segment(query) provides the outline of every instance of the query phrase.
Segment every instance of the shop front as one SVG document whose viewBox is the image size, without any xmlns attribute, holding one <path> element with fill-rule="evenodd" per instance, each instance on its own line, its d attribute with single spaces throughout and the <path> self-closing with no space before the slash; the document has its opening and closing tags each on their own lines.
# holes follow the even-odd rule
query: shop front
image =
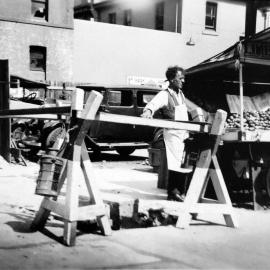
<svg viewBox="0 0 270 270">
<path fill-rule="evenodd" d="M 264 209 L 269 208 L 270 202 L 270 29 L 266 29 L 250 38 L 239 41 L 231 47 L 194 67 L 188 69 L 186 75 L 185 96 L 208 112 L 209 116 L 218 109 L 222 109 L 228 112 L 226 131 L 222 139 L 223 144 L 219 151 L 220 164 L 222 168 L 223 174 L 233 202 L 246 204 L 255 209 Z"/>
</svg>

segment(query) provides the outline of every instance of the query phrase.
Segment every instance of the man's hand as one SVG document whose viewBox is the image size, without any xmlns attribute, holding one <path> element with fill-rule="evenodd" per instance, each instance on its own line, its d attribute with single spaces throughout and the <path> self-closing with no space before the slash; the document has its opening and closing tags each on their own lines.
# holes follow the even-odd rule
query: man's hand
<svg viewBox="0 0 270 270">
<path fill-rule="evenodd" d="M 151 110 L 147 109 L 142 113 L 144 114 L 141 114 L 141 117 L 146 118 L 152 118 L 152 114 Z"/>
</svg>

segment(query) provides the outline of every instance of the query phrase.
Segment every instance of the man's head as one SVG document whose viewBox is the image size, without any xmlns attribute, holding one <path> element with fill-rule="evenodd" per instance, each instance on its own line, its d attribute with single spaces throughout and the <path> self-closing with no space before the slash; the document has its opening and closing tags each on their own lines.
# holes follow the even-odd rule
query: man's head
<svg viewBox="0 0 270 270">
<path fill-rule="evenodd" d="M 173 67 L 169 67 L 166 72 L 166 77 L 169 82 L 170 85 L 168 86 L 174 90 L 179 91 L 177 90 L 182 89 L 184 81 L 185 76 L 184 73 L 185 73 L 183 68 L 178 66 L 171 66 Z"/>
</svg>

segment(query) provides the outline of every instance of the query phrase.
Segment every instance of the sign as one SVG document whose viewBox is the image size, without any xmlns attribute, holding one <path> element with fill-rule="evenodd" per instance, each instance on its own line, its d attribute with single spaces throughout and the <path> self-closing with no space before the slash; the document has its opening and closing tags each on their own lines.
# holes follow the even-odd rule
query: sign
<svg viewBox="0 0 270 270">
<path fill-rule="evenodd" d="M 251 97 L 247 96 L 243 96 L 243 102 L 244 110 L 251 111 L 264 111 L 270 108 L 270 93 L 266 92 L 266 93 Z M 231 113 L 240 113 L 240 96 L 236 95 L 231 95 L 227 94 L 226 97 L 229 108 Z"/>
<path fill-rule="evenodd" d="M 127 79 L 127 84 L 130 85 L 142 85 L 155 87 L 159 87 L 163 89 L 167 88 L 168 84 L 165 80 L 164 78 L 155 78 L 151 77 L 133 76 L 128 76 Z"/>
</svg>

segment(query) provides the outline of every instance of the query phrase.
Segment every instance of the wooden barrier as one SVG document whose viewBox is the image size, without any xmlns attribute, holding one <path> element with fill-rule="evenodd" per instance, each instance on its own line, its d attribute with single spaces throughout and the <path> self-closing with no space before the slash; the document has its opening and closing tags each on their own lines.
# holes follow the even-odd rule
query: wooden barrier
<svg viewBox="0 0 270 270">
<path fill-rule="evenodd" d="M 92 90 L 84 109 L 79 113 L 72 112 L 71 125 L 73 131 L 70 137 L 70 141 L 66 145 L 60 156 L 67 160 L 58 188 L 58 196 L 65 181 L 67 181 L 67 187 L 65 201 L 64 203 L 58 202 L 57 198 L 45 197 L 42 202 L 39 210 L 32 224 L 32 229 L 42 229 L 45 225 L 46 221 L 49 216 L 51 211 L 56 213 L 62 217 L 64 221 L 64 242 L 69 246 L 75 244 L 76 234 L 76 226 L 78 220 L 85 220 L 95 216 L 104 235 L 110 235 L 111 231 L 108 218 L 105 212 L 105 207 L 98 189 L 95 184 L 95 179 L 91 178 L 91 173 L 93 169 L 84 144 L 84 139 L 91 126 L 92 120 L 134 125 L 141 125 L 157 127 L 178 129 L 202 133 L 206 135 L 206 144 L 204 141 L 200 154 L 184 203 L 179 203 L 178 220 L 176 226 L 182 228 L 189 226 L 191 215 L 195 216 L 201 213 L 208 213 L 223 215 L 227 226 L 236 227 L 236 221 L 233 209 L 224 181 L 216 156 L 216 154 L 224 129 L 227 113 L 220 110 L 216 112 L 214 120 L 212 124 L 199 122 L 175 121 L 161 120 L 111 114 L 102 112 L 97 112 L 102 100 L 102 95 Z M 79 208 L 78 184 L 76 181 L 76 177 L 82 170 L 89 195 L 89 204 Z M 217 197 L 217 200 L 210 200 L 204 197 L 207 184 L 210 178 L 212 180 Z M 76 99 L 76 104 L 83 104 Z M 10 115 L 14 114 L 9 110 Z"/>
<path fill-rule="evenodd" d="M 237 226 L 233 208 L 231 202 L 225 183 L 224 179 L 217 160 L 216 154 L 221 138 L 223 132 L 227 114 L 224 111 L 218 110 L 215 116 L 209 135 L 208 141 L 201 150 L 199 158 L 197 162 L 185 200 L 183 204 L 183 210 L 180 215 L 181 215 L 177 222 L 176 226 L 182 228 L 187 227 L 190 222 L 192 215 L 196 217 L 200 213 L 212 213 L 223 214 L 227 226 L 233 227 Z M 211 200 L 204 197 L 205 195 L 207 185 L 211 178 L 217 198 L 217 200 Z"/>
<path fill-rule="evenodd" d="M 17 109 L 12 109 L 0 110 L 0 119 L 3 118 L 27 118 L 32 119 L 30 118 L 37 119 L 49 119 L 51 120 L 60 119 L 65 115 L 70 115 L 71 110 L 71 106 L 64 106 L 62 107 L 43 107 L 37 108 Z"/>
<path fill-rule="evenodd" d="M 84 140 L 98 109 L 101 103 L 103 97 L 99 92 L 92 91 L 89 97 L 86 105 L 82 113 L 73 112 L 72 115 L 82 115 L 83 119 L 73 118 L 71 123 L 74 131 L 69 142 L 63 151 L 62 157 L 67 160 L 66 165 L 63 170 L 62 176 L 59 184 L 57 193 L 59 195 L 65 181 L 67 182 L 66 189 L 66 194 L 64 203 L 56 201 L 58 198 L 45 197 L 42 202 L 38 212 L 32 224 L 32 230 L 39 230 L 43 228 L 49 216 L 51 211 L 61 216 L 64 220 L 64 243 L 69 246 L 75 245 L 77 224 L 77 220 L 89 220 L 91 217 L 96 219 L 104 235 L 111 235 L 111 230 L 108 217 L 106 214 L 105 206 L 99 193 L 99 191 L 95 184 L 95 179 L 91 178 L 92 165 L 89 159 L 88 153 L 84 144 Z M 89 203 L 80 207 L 77 178 L 82 171 L 89 196 Z"/>
</svg>

